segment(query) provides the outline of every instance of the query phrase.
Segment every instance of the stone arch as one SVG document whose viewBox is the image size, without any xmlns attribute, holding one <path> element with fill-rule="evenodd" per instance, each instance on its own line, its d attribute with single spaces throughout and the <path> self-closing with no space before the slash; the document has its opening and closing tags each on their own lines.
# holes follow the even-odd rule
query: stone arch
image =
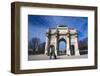
<svg viewBox="0 0 100 76">
<path fill-rule="evenodd" d="M 47 54 L 48 55 L 50 48 L 49 49 L 50 45 L 54 45 L 55 50 L 55 54 L 58 55 L 57 52 L 58 48 L 58 44 L 60 40 L 64 40 L 66 43 L 66 55 L 69 56 L 71 55 L 71 45 L 74 45 L 75 55 L 81 55 L 79 53 L 78 44 L 77 31 L 76 29 L 68 29 L 68 27 L 63 26 L 59 26 L 56 28 L 49 28 L 46 34 L 46 39 L 45 50 L 45 54 Z"/>
</svg>

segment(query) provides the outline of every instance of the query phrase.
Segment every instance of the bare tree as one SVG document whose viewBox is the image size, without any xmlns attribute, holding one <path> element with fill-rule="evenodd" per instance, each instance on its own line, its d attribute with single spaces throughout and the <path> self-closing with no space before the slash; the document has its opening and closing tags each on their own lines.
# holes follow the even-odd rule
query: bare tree
<svg viewBox="0 0 100 76">
<path fill-rule="evenodd" d="M 81 41 L 79 41 L 79 49 L 82 50 L 87 50 L 88 48 L 88 38 L 86 38 Z"/>
<path fill-rule="evenodd" d="M 40 42 L 40 39 L 35 37 L 36 38 L 32 38 L 29 42 L 28 49 L 32 49 L 33 50 L 33 54 L 38 51 Z"/>
<path fill-rule="evenodd" d="M 86 38 L 81 41 L 79 41 L 79 48 L 81 56 L 83 54 L 88 54 L 88 38 Z"/>
<path fill-rule="evenodd" d="M 45 42 L 44 42 L 40 44 L 39 47 L 39 52 L 40 54 L 44 54 L 45 48 Z"/>
</svg>

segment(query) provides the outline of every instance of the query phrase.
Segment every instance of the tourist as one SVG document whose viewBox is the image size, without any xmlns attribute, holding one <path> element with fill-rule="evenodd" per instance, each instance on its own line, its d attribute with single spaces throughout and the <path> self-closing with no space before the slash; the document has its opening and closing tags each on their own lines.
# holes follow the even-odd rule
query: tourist
<svg viewBox="0 0 100 76">
<path fill-rule="evenodd" d="M 56 59 L 55 49 L 54 46 L 51 46 L 50 49 L 50 59 Z"/>
</svg>

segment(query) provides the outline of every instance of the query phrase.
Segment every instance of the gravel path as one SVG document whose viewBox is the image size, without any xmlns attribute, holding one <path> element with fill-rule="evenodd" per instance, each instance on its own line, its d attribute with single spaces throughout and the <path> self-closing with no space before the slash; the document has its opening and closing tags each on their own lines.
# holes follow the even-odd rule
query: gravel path
<svg viewBox="0 0 100 76">
<path fill-rule="evenodd" d="M 42 55 L 30 55 L 28 56 L 28 60 L 50 60 L 50 57 L 44 54 L 40 54 Z M 84 58 L 88 58 L 88 55 L 84 55 L 76 56 L 71 56 L 64 55 L 60 56 L 57 56 L 57 59 L 77 59 Z"/>
</svg>

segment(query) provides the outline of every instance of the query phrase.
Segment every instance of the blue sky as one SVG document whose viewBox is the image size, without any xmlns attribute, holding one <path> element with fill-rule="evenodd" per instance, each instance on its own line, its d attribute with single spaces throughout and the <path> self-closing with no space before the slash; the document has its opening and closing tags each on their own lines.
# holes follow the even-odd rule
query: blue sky
<svg viewBox="0 0 100 76">
<path fill-rule="evenodd" d="M 48 28 L 55 28 L 59 25 L 66 25 L 66 27 L 71 28 L 76 28 L 78 32 L 78 40 L 81 40 L 87 37 L 88 35 L 88 17 L 82 17 L 68 16 L 57 16 L 43 15 L 28 15 L 28 40 L 30 40 L 34 37 L 40 38 L 42 43 L 43 42 L 45 41 L 45 34 Z"/>
</svg>

